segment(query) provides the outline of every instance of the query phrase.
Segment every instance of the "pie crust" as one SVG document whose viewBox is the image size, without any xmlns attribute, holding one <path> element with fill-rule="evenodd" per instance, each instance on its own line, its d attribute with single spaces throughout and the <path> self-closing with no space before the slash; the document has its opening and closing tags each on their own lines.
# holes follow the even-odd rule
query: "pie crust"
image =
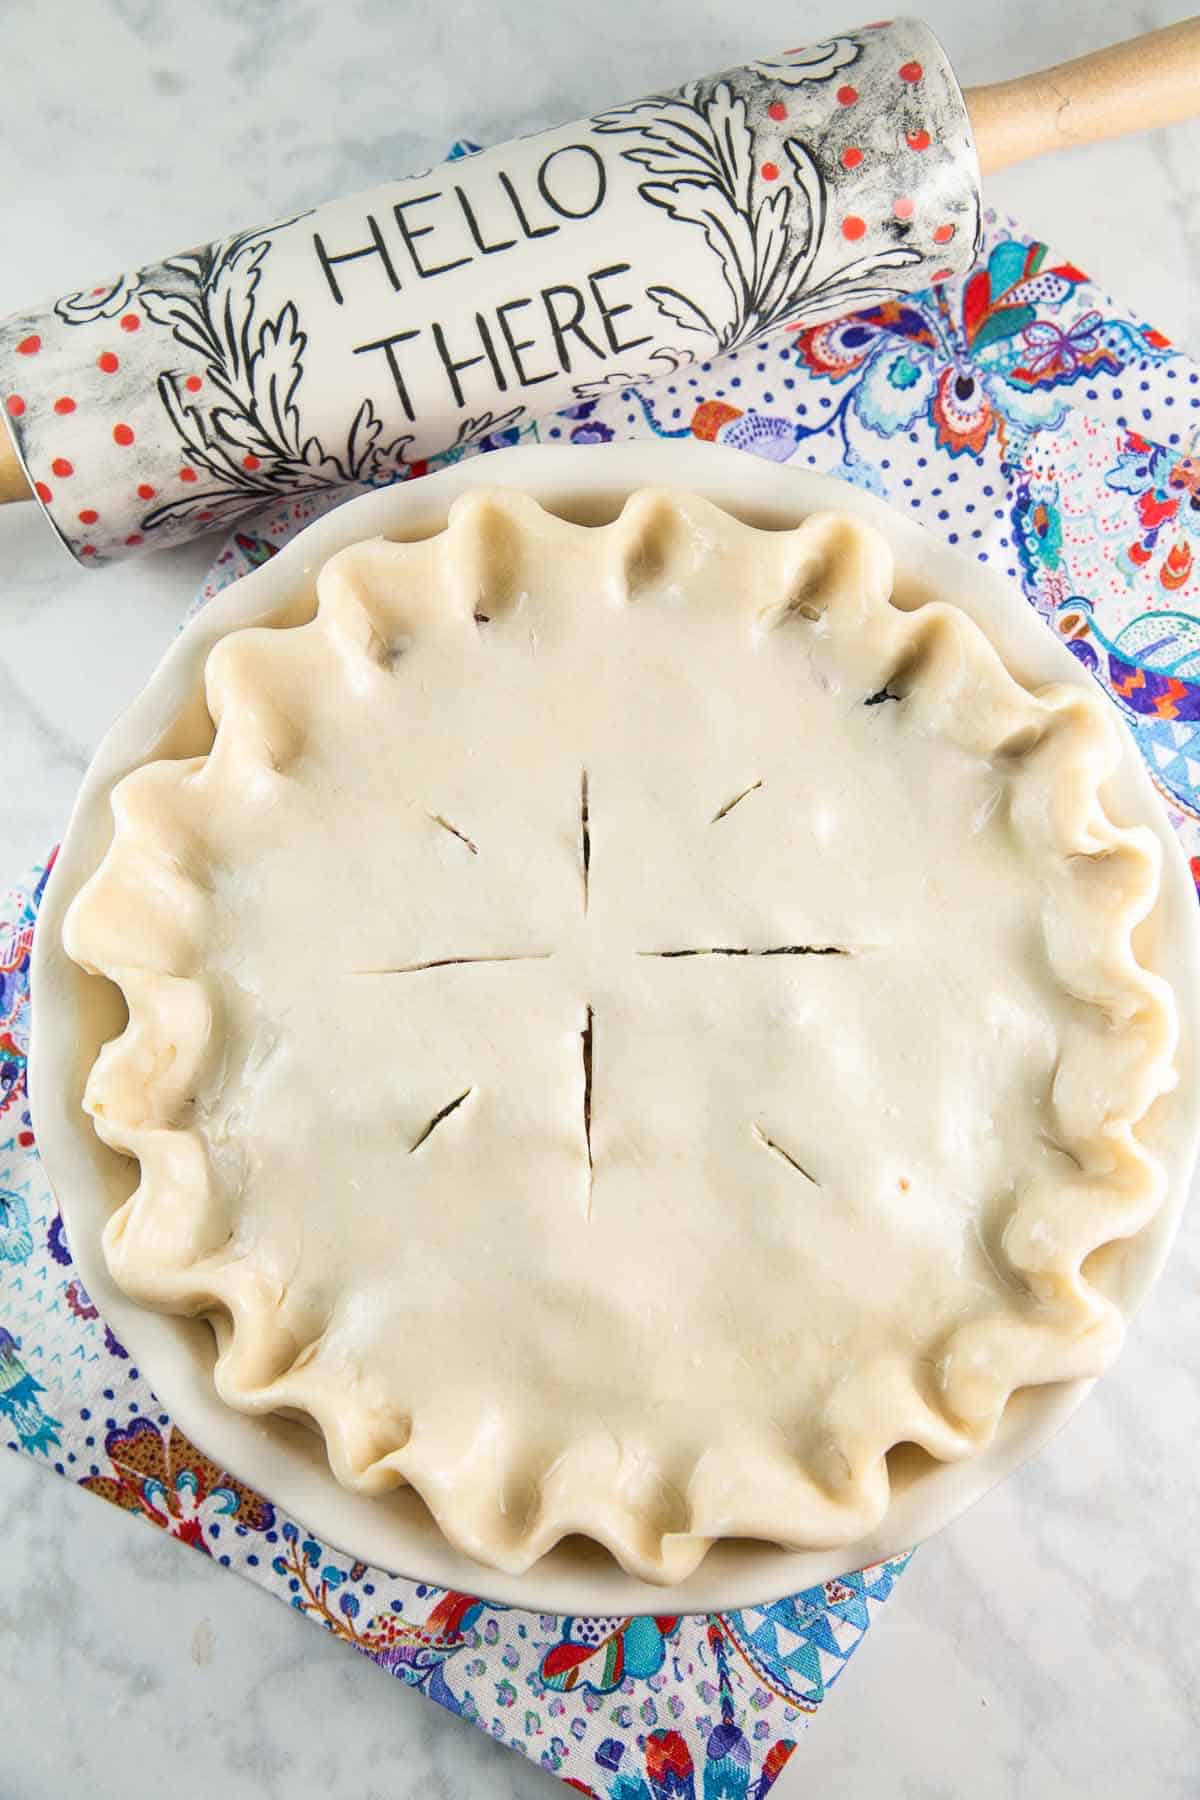
<svg viewBox="0 0 1200 1800">
<path fill-rule="evenodd" d="M 787 531 L 755 530 L 693 495 L 644 489 L 605 527 L 568 524 L 521 494 L 483 489 L 457 499 L 444 532 L 420 542 L 362 541 L 320 568 L 311 622 L 232 632 L 208 656 L 209 754 L 143 765 L 113 791 L 114 841 L 63 926 L 67 953 L 124 992 L 129 1024 L 94 1063 L 84 1101 L 102 1140 L 140 1163 L 140 1185 L 105 1228 L 104 1251 L 116 1284 L 147 1307 L 215 1318 L 218 1392 L 239 1411 L 300 1416 L 321 1430 L 337 1480 L 372 1495 L 411 1482 L 450 1542 L 489 1566 L 520 1572 L 571 1532 L 598 1539 L 636 1576 L 675 1583 L 723 1536 L 825 1548 L 861 1538 L 887 1509 L 889 1450 L 904 1443 L 951 1461 L 985 1446 L 1015 1388 L 1100 1373 L 1120 1347 L 1122 1317 L 1089 1279 L 1089 1259 L 1143 1227 L 1164 1199 L 1165 1175 L 1136 1128 L 1175 1078 L 1176 1010 L 1169 985 L 1137 961 L 1137 930 L 1158 896 L 1161 850 L 1152 831 L 1113 824 L 1101 798 L 1120 743 L 1101 699 L 1072 683 L 1027 691 L 951 596 L 904 609 L 893 596 L 889 547 L 869 524 L 828 512 Z"/>
</svg>

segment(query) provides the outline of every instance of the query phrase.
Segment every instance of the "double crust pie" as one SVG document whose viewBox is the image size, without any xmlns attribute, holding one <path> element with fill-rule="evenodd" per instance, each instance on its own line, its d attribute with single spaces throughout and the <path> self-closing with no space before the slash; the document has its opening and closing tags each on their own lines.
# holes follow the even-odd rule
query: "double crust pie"
<svg viewBox="0 0 1200 1800">
<path fill-rule="evenodd" d="M 445 532 L 420 542 L 362 541 L 321 567 L 311 622 L 232 632 L 208 656 L 209 753 L 140 767 L 115 789 L 113 843 L 66 917 L 68 954 L 123 990 L 129 1023 L 94 1063 L 85 1102 L 102 1139 L 140 1164 L 140 1185 L 108 1222 L 104 1249 L 116 1284 L 146 1306 L 218 1321 L 217 1390 L 232 1408 L 302 1417 L 321 1430 L 337 1480 L 372 1495 L 412 1483 L 452 1544 L 503 1570 L 522 1570 L 568 1533 L 586 1533 L 649 1581 L 681 1580 L 722 1536 L 807 1547 L 851 1544 L 883 1516 L 893 1446 L 958 1460 L 987 1444 L 1015 1388 L 1100 1373 L 1119 1347 L 1121 1316 L 1088 1276 L 1107 1246 L 1138 1231 L 1162 1202 L 1165 1178 L 1137 1127 L 1174 1078 L 1175 1010 L 1170 987 L 1138 962 L 1135 933 L 1158 896 L 1160 847 L 1150 830 L 1118 828 L 1101 799 L 1120 747 L 1101 700 L 1076 685 L 1023 688 L 980 628 L 951 602 L 897 605 L 887 544 L 868 524 L 829 512 L 786 531 L 758 531 L 691 495 L 643 490 L 602 528 L 566 523 L 517 493 L 482 490 L 456 500 Z"/>
</svg>

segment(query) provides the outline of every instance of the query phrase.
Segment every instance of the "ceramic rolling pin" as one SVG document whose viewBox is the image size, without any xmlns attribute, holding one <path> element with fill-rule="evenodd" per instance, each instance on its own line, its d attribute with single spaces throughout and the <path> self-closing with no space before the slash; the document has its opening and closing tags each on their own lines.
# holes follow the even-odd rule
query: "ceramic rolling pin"
<svg viewBox="0 0 1200 1800">
<path fill-rule="evenodd" d="M 922 22 L 903 18 L 800 48 L 460 160 L 96 284 L 0 323 L 0 397 L 12 439 L 0 430 L 0 500 L 35 496 L 65 545 L 87 566 L 201 533 L 292 492 L 392 480 L 429 456 L 520 430 L 532 417 L 756 343 L 766 334 L 870 306 L 966 270 L 975 256 L 980 226 L 979 171 L 1054 147 L 1160 123 L 1200 110 L 1200 21 L 1192 21 L 1040 75 L 963 95 L 940 45 Z"/>
</svg>

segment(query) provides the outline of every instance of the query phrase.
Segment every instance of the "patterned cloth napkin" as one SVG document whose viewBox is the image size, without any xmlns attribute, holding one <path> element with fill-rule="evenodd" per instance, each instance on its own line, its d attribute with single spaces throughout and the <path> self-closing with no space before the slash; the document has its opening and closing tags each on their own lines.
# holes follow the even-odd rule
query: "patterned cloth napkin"
<svg viewBox="0 0 1200 1800">
<path fill-rule="evenodd" d="M 1077 268 L 993 217 L 974 270 L 925 294 L 788 336 L 640 390 L 618 384 L 520 434 L 526 440 L 597 443 L 629 437 L 714 439 L 769 459 L 838 474 L 901 505 L 961 550 L 1004 571 L 1109 693 L 1131 725 L 1200 881 L 1200 369 L 1156 331 L 1111 304 Z M 247 1576 L 402 1679 L 597 1800 L 763 1800 L 903 1569 L 903 1557 L 762 1607 L 700 1617 L 577 1618 L 534 1615 L 395 1577 L 334 1552 L 202 1454 L 174 1426 L 83 1290 L 37 1155 L 25 1091 L 29 954 L 44 872 L 0 902 L 0 1427 L 9 1446 Z M 322 505 L 297 501 L 232 539 L 217 560 L 198 603 L 264 560 Z M 481 448 L 517 441 L 507 432 Z"/>
</svg>

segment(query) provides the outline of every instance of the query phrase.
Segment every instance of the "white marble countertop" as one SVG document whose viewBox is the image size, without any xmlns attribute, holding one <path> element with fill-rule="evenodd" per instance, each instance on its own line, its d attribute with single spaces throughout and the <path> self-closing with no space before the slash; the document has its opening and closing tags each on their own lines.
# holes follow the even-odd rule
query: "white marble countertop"
<svg viewBox="0 0 1200 1800">
<path fill-rule="evenodd" d="M 0 313 L 144 259 L 434 161 L 458 134 L 493 141 L 855 22 L 842 0 L 763 0 L 750 12 L 687 0 L 527 1 L 346 0 L 328 7 L 304 0 L 47 0 L 0 14 L 2 218 Z M 1200 1448 L 1194 1426 L 1200 1413 L 1200 1222 L 1193 1218 L 1119 1366 L 1051 1449 L 922 1552 L 774 1792 L 1033 1800 L 1136 1791 L 1169 1800 L 1198 1792 Z M 294 1617 L 274 1600 L 20 1458 L 0 1458 L 0 1798 L 38 1800 L 70 1791 L 102 1800 L 220 1791 L 226 1798 L 547 1796 L 564 1790 Z M 88 575 L 73 568 L 31 507 L 0 510 L 0 704 L 8 778 L 0 795 L 0 874 L 18 875 L 55 840 L 94 742 L 164 649 L 211 550 L 204 544 Z M 1200 351 L 1200 296 L 1191 279 L 1200 247 L 1200 125 L 1019 168 L 990 183 L 988 196 L 1193 350 Z M 1175 18 L 1166 0 L 1143 3 L 937 0 L 924 8 L 968 84 L 999 79 Z"/>
</svg>

